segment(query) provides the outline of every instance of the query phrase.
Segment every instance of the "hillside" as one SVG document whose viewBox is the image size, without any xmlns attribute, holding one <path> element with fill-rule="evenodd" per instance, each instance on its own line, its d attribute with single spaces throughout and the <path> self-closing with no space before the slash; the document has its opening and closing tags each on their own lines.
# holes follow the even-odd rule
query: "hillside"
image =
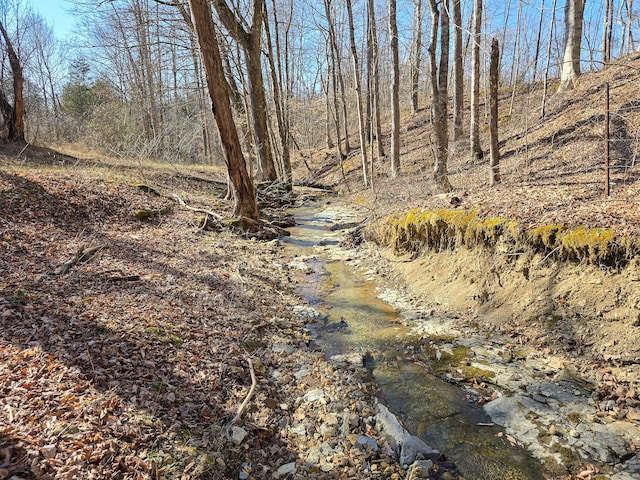
<svg viewBox="0 0 640 480">
<path fill-rule="evenodd" d="M 637 202 L 640 185 L 640 165 L 635 161 L 639 153 L 638 140 L 640 133 L 640 92 L 637 87 L 640 70 L 640 54 L 622 59 L 601 72 L 583 74 L 577 88 L 561 96 L 553 94 L 558 85 L 551 85 L 545 118 L 540 118 L 542 91 L 541 85 L 523 87 L 516 95 L 512 115 L 510 115 L 511 91 L 500 91 L 499 125 L 502 183 L 493 189 L 488 186 L 487 161 L 477 164 L 469 164 L 467 141 L 452 145 L 448 169 L 455 196 L 462 201 L 456 208 L 479 211 L 480 215 L 516 219 L 523 228 L 555 223 L 611 228 L 621 235 L 636 236 L 640 233 L 640 213 Z M 401 160 L 403 172 L 397 180 L 388 178 L 388 165 L 376 165 L 377 175 L 374 189 L 362 190 L 359 153 L 354 151 L 346 163 L 348 189 L 341 185 L 340 190 L 353 193 L 350 198 L 372 213 L 378 215 L 415 207 L 434 208 L 451 208 L 450 197 L 439 196 L 433 189 L 430 164 L 432 137 L 429 111 L 427 107 L 414 116 L 408 115 L 403 119 L 401 134 Z M 610 83 L 611 107 L 611 197 L 604 196 L 604 135 L 605 83 Z M 331 184 L 339 183 L 341 179 L 339 168 L 333 163 L 334 169 L 321 164 L 312 175 L 300 166 L 299 175 Z M 488 129 L 486 125 L 481 131 L 481 146 L 488 152 Z M 333 152 L 314 153 L 319 160 Z M 469 109 L 464 112 L 468 121 Z"/>
</svg>

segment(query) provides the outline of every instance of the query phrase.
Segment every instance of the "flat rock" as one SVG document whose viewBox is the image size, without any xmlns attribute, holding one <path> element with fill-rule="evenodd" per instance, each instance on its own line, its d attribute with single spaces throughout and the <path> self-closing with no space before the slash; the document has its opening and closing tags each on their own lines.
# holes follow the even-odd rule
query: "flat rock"
<svg viewBox="0 0 640 480">
<path fill-rule="evenodd" d="M 233 426 L 232 428 L 231 426 L 231 438 L 232 442 L 236 445 L 240 445 L 242 442 L 246 437 L 248 433 L 247 431 L 242 428 L 237 426 Z"/>
<path fill-rule="evenodd" d="M 411 465 L 417 460 L 426 460 L 437 461 L 440 456 L 440 452 L 430 447 L 418 437 L 412 435 L 408 435 L 402 445 L 400 455 L 400 465 Z"/>
<path fill-rule="evenodd" d="M 398 450 L 408 435 L 408 433 L 401 424 L 393 413 L 390 412 L 386 406 L 379 402 L 376 402 L 376 407 L 377 413 L 375 418 L 377 427 L 384 437 L 389 443 L 393 449 Z"/>
</svg>

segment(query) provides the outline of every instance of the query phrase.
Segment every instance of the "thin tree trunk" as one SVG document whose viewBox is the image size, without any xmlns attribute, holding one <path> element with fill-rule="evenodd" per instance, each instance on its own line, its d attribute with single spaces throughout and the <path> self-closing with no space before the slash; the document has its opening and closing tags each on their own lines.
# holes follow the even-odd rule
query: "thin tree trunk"
<svg viewBox="0 0 640 480">
<path fill-rule="evenodd" d="M 540 13 L 535 52 L 533 66 L 532 83 L 535 84 L 537 75 L 538 64 L 541 45 L 542 32 L 544 15 L 544 6 L 545 0 L 541 0 Z"/>
<path fill-rule="evenodd" d="M 509 111 L 509 116 L 513 115 L 513 110 L 515 99 L 519 75 L 520 53 L 521 22 L 522 20 L 522 10 L 523 2 L 519 0 L 518 7 L 516 29 L 516 37 L 514 41 L 514 58 L 512 68 L 512 76 L 511 80 L 512 84 L 512 92 Z"/>
<path fill-rule="evenodd" d="M 416 0 L 414 6 L 414 26 L 413 30 L 415 36 L 412 45 L 411 74 L 411 106 L 413 114 L 417 113 L 419 106 L 419 83 L 422 54 L 422 29 L 423 17 L 422 0 Z"/>
<path fill-rule="evenodd" d="M 462 32 L 462 23 L 461 0 L 452 0 L 454 31 L 454 51 L 453 55 L 454 59 L 453 71 L 454 81 L 454 92 L 453 137 L 454 141 L 460 140 L 464 136 L 463 127 L 464 91 L 464 77 L 463 60 L 464 58 L 462 50 L 463 45 Z"/>
<path fill-rule="evenodd" d="M 479 125 L 480 114 L 479 109 L 480 85 L 480 47 L 482 20 L 482 0 L 474 0 L 473 19 L 473 34 L 472 61 L 471 98 L 470 129 L 471 162 L 476 164 L 483 156 L 483 152 L 480 144 Z"/>
<path fill-rule="evenodd" d="M 499 149 L 498 124 L 498 92 L 499 70 L 498 72 L 500 52 L 497 39 L 493 38 L 492 42 L 489 77 L 490 75 L 490 165 L 490 185 L 493 186 L 501 181 L 501 177 L 499 167 L 500 154 Z"/>
<path fill-rule="evenodd" d="M 286 109 L 283 103 L 282 89 L 282 76 L 278 74 L 279 70 L 276 69 L 274 55 L 277 55 L 278 65 L 280 65 L 283 59 L 280 53 L 280 41 L 277 12 L 275 2 L 273 0 L 273 14 L 276 39 L 276 51 L 275 54 L 268 21 L 264 21 L 268 53 L 267 58 L 269 62 L 270 69 L 273 87 L 273 98 L 276 114 L 276 119 L 282 153 L 282 182 L 288 190 L 292 190 L 293 185 L 292 178 L 292 170 L 290 156 L 290 146 L 289 129 L 287 128 Z M 288 62 L 288 59 L 283 60 Z"/>
<path fill-rule="evenodd" d="M 390 150 L 391 158 L 391 177 L 397 177 L 400 171 L 400 118 L 399 95 L 400 76 L 399 65 L 398 30 L 397 25 L 397 4 L 396 0 L 389 0 L 389 28 L 390 44 L 392 60 L 391 108 L 391 146 Z"/>
<path fill-rule="evenodd" d="M 363 180 L 365 187 L 370 185 L 368 174 L 368 160 L 366 139 L 365 132 L 364 111 L 362 103 L 362 92 L 358 56 L 357 47 L 355 39 L 355 31 L 352 6 L 351 0 L 346 0 L 349 26 L 350 41 L 354 71 L 354 78 L 356 94 L 357 106 L 359 125 L 359 133 L 361 154 L 362 166 Z"/>
<path fill-rule="evenodd" d="M 5 42 L 13 77 L 13 83 L 14 103 L 11 108 L 3 92 L 0 110 L 8 119 L 8 134 L 7 139 L 12 142 L 25 143 L 24 112 L 24 98 L 23 94 L 24 84 L 23 70 L 20 61 L 7 32 L 2 22 L 0 20 L 0 31 Z"/>
<path fill-rule="evenodd" d="M 226 82 L 213 22 L 211 9 L 207 0 L 189 0 L 192 21 L 197 35 L 208 87 L 212 100 L 212 108 L 223 149 L 226 166 L 231 182 L 235 202 L 234 209 L 234 215 L 247 217 L 254 220 L 259 220 L 259 212 L 254 187 L 247 171 L 232 113 L 229 97 L 226 88 Z"/>
<path fill-rule="evenodd" d="M 431 39 L 429 50 L 433 121 L 435 141 L 435 154 L 433 176 L 436 185 L 445 192 L 451 191 L 452 187 L 449 182 L 447 172 L 448 146 L 447 111 L 447 81 L 448 63 L 449 21 L 442 18 L 446 16 L 445 11 L 441 14 L 438 8 L 437 0 L 430 0 L 430 5 L 432 18 Z M 440 31 L 440 48 L 441 56 L 439 67 L 437 60 L 436 52 L 437 48 L 437 40 L 439 24 L 442 30 L 446 28 L 446 32 Z"/>
<path fill-rule="evenodd" d="M 372 94 L 371 100 L 373 113 L 373 123 L 377 156 L 378 160 L 385 156 L 384 147 L 382 141 L 382 133 L 380 109 L 380 75 L 379 70 L 380 56 L 377 32 L 375 21 L 374 0 L 368 0 L 370 3 L 370 31 L 371 37 L 373 62 L 372 66 L 373 70 L 371 75 L 372 83 L 370 86 Z M 373 170 L 373 159 L 371 163 Z"/>
<path fill-rule="evenodd" d="M 327 18 L 329 39 L 332 52 L 333 63 L 335 76 L 337 80 L 340 93 L 340 106 L 342 111 L 343 121 L 344 148 L 344 157 L 348 156 L 351 150 L 349 136 L 349 132 L 347 106 L 345 91 L 344 78 L 342 71 L 340 53 L 337 42 L 335 27 L 335 22 L 331 10 L 332 0 L 324 0 L 325 14 Z"/>
<path fill-rule="evenodd" d="M 603 31 L 602 42 L 602 63 L 604 67 L 609 64 L 611 60 L 611 35 L 612 27 L 613 5 L 613 0 L 605 0 L 604 17 Z"/>
<path fill-rule="evenodd" d="M 545 113 L 548 88 L 549 73 L 551 57 L 553 36 L 553 28 L 555 21 L 555 14 L 556 10 L 557 0 L 553 0 L 552 9 L 552 13 L 549 32 L 549 36 L 547 50 L 547 57 L 545 69 L 545 73 L 543 89 L 543 93 L 541 109 L 541 113 L 540 117 L 544 119 Z"/>
</svg>

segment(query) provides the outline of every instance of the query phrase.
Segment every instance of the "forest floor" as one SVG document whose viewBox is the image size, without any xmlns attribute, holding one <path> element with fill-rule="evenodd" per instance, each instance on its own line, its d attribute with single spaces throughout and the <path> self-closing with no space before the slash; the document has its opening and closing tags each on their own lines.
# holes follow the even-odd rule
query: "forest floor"
<svg viewBox="0 0 640 480">
<path fill-rule="evenodd" d="M 283 257 L 277 241 L 255 241 L 227 228 L 202 228 L 202 214 L 186 208 L 170 195 L 179 195 L 186 205 L 229 218 L 221 170 L 141 164 L 132 166 L 104 158 L 78 158 L 31 146 L 23 150 L 4 147 L 0 159 L 0 479 L 116 479 L 275 478 L 293 475 L 297 478 L 402 478 L 404 472 L 385 449 L 374 451 L 366 441 L 384 445 L 373 423 L 375 388 L 362 364 L 338 367 L 307 346 L 311 338 L 293 308 L 303 303 L 293 292 L 294 259 Z M 283 211 L 264 207 L 263 214 L 279 218 Z M 230 424 L 247 398 L 247 407 L 235 424 Z M 143 220 L 141 211 L 153 214 Z"/>
</svg>

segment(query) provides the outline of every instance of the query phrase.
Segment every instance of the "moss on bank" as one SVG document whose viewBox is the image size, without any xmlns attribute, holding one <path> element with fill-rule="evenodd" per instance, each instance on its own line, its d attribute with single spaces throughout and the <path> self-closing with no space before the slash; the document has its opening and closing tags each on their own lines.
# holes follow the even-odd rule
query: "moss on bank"
<svg viewBox="0 0 640 480">
<path fill-rule="evenodd" d="M 561 224 L 544 225 L 526 230 L 521 228 L 516 221 L 497 217 L 480 219 L 477 210 L 470 211 L 441 209 L 433 210 L 413 209 L 404 213 L 393 215 L 369 224 L 365 230 L 365 237 L 381 245 L 390 246 L 398 253 L 417 253 L 430 250 L 435 251 L 452 250 L 458 248 L 483 248 L 496 249 L 498 244 L 515 249 L 528 249 L 535 253 L 541 253 L 560 261 L 587 262 L 592 264 L 619 268 L 625 266 L 638 252 L 637 242 L 619 236 L 612 229 L 590 228 L 582 226 L 571 227 Z"/>
</svg>

